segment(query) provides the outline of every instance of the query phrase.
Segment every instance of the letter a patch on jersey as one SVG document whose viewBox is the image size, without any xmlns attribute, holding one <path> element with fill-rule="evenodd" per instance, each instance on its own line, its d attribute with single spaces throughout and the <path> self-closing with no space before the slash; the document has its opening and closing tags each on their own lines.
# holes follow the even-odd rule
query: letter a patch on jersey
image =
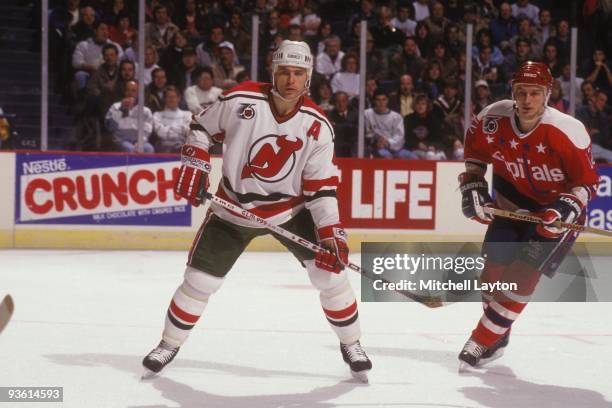
<svg viewBox="0 0 612 408">
<path fill-rule="evenodd" d="M 303 145 L 303 141 L 298 138 L 290 138 L 286 135 L 267 135 L 257 140 L 251 147 L 248 154 L 248 161 L 242 169 L 241 178 L 243 179 L 253 177 L 261 181 L 270 183 L 281 181 L 289 175 L 295 166 L 296 158 L 296 152 L 301 149 Z"/>
<path fill-rule="evenodd" d="M 307 134 L 308 137 L 312 137 L 315 139 L 313 140 L 318 140 L 319 135 L 321 127 L 321 125 L 320 121 L 316 120 L 315 120 L 308 131 Z"/>
</svg>

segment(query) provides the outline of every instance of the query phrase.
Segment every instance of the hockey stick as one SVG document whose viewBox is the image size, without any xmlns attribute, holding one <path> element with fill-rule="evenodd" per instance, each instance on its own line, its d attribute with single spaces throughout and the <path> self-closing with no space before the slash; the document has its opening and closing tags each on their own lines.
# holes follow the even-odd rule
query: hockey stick
<svg viewBox="0 0 612 408">
<path fill-rule="evenodd" d="M 486 214 L 522 221 L 540 224 L 544 224 L 541 218 L 529 213 L 522 213 L 509 211 L 491 207 L 481 207 Z M 567 223 L 559 221 L 554 221 L 551 225 L 558 228 L 564 228 L 580 232 L 586 232 L 601 235 L 612 237 L 612 231 L 576 224 Z"/>
<path fill-rule="evenodd" d="M 3 300 L 0 304 L 0 334 L 8 323 L 13 313 L 14 309 L 14 304 L 11 295 L 6 295 Z"/>
<path fill-rule="evenodd" d="M 243 217 L 260 224 L 264 227 L 314 252 L 327 251 L 327 250 L 318 245 L 307 240 L 277 225 L 269 223 L 264 219 L 240 207 L 226 201 L 206 191 L 205 195 L 207 199 Z M 444 305 L 439 297 L 432 297 L 420 296 L 408 291 L 394 290 L 408 298 L 431 308 L 436 308 Z M 349 261 L 346 267 L 372 280 L 372 278 L 368 273 L 359 266 Z M 391 282 L 381 278 L 377 278 L 386 284 Z"/>
</svg>

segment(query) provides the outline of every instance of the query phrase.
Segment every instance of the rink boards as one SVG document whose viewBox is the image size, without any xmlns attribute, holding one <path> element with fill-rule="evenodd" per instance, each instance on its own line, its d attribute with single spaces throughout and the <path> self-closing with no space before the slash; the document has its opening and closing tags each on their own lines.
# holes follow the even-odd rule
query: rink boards
<svg viewBox="0 0 612 408">
<path fill-rule="evenodd" d="M 80 153 L 1 152 L 0 157 L 0 192 L 3 204 L 0 214 L 0 248 L 158 249 L 177 250 L 188 249 L 204 217 L 206 207 L 192 208 L 172 192 L 173 179 L 177 174 L 179 165 L 178 156 L 168 155 L 85 154 Z M 348 230 L 351 250 L 358 250 L 362 241 L 444 241 L 481 240 L 485 227 L 463 218 L 460 207 L 460 195 L 457 188 L 457 176 L 463 169 L 462 162 L 338 159 L 342 179 L 338 192 L 341 217 Z M 599 166 L 602 181 L 597 196 L 589 208 L 589 224 L 594 227 L 612 229 L 611 180 L 612 166 Z M 268 251 L 283 249 L 274 239 L 263 237 L 253 241 L 248 249 Z M 212 158 L 211 186 L 216 186 L 221 176 L 221 158 Z M 600 241 L 600 237 L 584 235 L 581 240 Z"/>
</svg>

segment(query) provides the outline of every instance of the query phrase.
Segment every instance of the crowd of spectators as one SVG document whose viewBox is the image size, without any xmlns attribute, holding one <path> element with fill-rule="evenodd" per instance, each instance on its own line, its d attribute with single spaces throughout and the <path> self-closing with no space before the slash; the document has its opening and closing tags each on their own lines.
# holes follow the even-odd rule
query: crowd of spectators
<svg viewBox="0 0 612 408">
<path fill-rule="evenodd" d="M 136 101 L 139 86 L 145 86 L 145 152 L 176 152 L 187 135 L 190 115 L 215 102 L 223 91 L 250 79 L 252 15 L 259 15 L 258 81 L 270 81 L 272 52 L 283 39 L 307 41 L 315 58 L 310 96 L 328 115 L 336 132 L 336 153 L 340 158 L 357 156 L 358 99 L 360 76 L 366 75 L 365 141 L 367 157 L 406 159 L 462 159 L 463 151 L 465 79 L 469 77 L 472 85 L 470 111 L 476 114 L 493 101 L 510 97 L 510 80 L 515 69 L 527 59 L 547 63 L 555 79 L 549 105 L 566 113 L 569 109 L 570 77 L 570 23 L 589 28 L 580 30 L 575 115 L 584 123 L 592 137 L 596 159 L 612 162 L 609 95 L 612 88 L 612 76 L 609 58 L 611 16 L 604 0 L 575 0 L 569 6 L 552 0 L 517 0 L 510 2 L 494 0 L 418 0 L 385 2 L 346 0 L 342 1 L 316 0 L 147 0 L 145 31 L 140 34 L 135 28 L 138 2 L 121 0 L 51 0 L 50 21 L 52 70 L 55 87 L 69 99 L 76 122 L 77 148 L 134 151 L 136 128 Z M 138 36 L 145 34 L 144 84 L 135 80 L 138 66 Z M 472 72 L 466 72 L 466 25 L 474 24 Z M 367 21 L 366 66 L 360 68 L 359 51 L 362 20 Z"/>
</svg>

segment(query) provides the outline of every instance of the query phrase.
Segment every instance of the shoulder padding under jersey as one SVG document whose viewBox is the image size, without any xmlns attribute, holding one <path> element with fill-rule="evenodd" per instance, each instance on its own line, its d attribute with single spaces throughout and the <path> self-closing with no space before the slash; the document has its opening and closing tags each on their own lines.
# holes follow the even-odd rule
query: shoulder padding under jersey
<svg viewBox="0 0 612 408">
<path fill-rule="evenodd" d="M 478 115 L 479 120 L 486 116 L 501 116 L 510 117 L 513 115 L 514 107 L 514 102 L 511 100 L 501 100 L 485 107 Z"/>
<path fill-rule="evenodd" d="M 547 107 L 541 123 L 548 125 L 558 129 L 560 134 L 564 135 L 575 147 L 582 149 L 586 149 L 591 141 L 590 137 L 583 124 L 578 120 L 573 117 L 563 113 L 556 109 L 555 108 Z"/>
<path fill-rule="evenodd" d="M 267 97 L 269 92 L 271 88 L 271 84 L 267 83 L 251 81 L 246 81 L 239 84 L 234 87 L 227 90 L 222 93 L 222 98 L 226 98 L 234 95 L 241 94 L 263 96 Z"/>
</svg>

